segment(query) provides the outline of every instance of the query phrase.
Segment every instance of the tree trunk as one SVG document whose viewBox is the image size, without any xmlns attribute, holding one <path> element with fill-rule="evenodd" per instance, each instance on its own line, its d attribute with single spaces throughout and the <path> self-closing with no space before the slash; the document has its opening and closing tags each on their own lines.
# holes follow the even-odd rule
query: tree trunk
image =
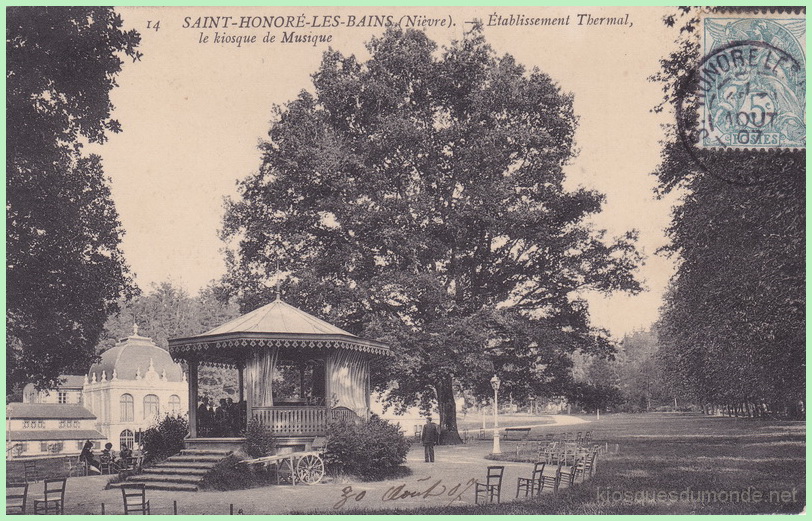
<svg viewBox="0 0 812 521">
<path fill-rule="evenodd" d="M 439 415 L 439 423 L 441 430 L 440 445 L 458 444 L 462 443 L 458 430 L 456 415 L 456 405 L 453 392 L 452 379 L 449 375 L 439 381 L 435 388 L 437 396 Z"/>
</svg>

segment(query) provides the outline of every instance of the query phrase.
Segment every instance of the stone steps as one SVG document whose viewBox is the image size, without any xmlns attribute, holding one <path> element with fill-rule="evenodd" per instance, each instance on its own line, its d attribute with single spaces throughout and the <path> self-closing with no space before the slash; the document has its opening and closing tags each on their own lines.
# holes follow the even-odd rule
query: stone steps
<svg viewBox="0 0 812 521">
<path fill-rule="evenodd" d="M 226 456 L 208 455 L 188 455 L 181 453 L 181 455 L 171 456 L 167 461 L 174 462 L 207 462 L 214 463 L 218 462 Z"/>
<path fill-rule="evenodd" d="M 140 474 L 138 478 L 137 482 L 142 483 L 154 483 L 161 482 L 159 483 L 169 482 L 181 484 L 192 484 L 197 485 L 200 481 L 202 476 L 193 476 L 181 474 Z"/>
<path fill-rule="evenodd" d="M 188 462 L 178 462 L 166 461 L 162 463 L 160 468 L 194 469 L 203 470 L 208 470 L 212 468 L 216 463 L 208 462 L 196 462 L 192 461 Z M 151 467 L 153 469 L 159 467 Z"/>
<path fill-rule="evenodd" d="M 144 468 L 140 474 L 128 477 L 125 483 L 144 483 L 147 489 L 158 490 L 183 491 L 197 491 L 202 478 L 220 461 L 230 455 L 232 451 L 218 450 L 192 449 L 183 449 L 180 454 L 171 457 L 155 466 Z"/>
<path fill-rule="evenodd" d="M 175 474 L 179 475 L 202 476 L 209 472 L 212 467 L 204 468 L 189 468 L 181 466 L 155 466 L 157 467 L 144 468 L 141 475 L 151 475 L 155 474 L 164 475 L 171 475 Z"/>
<path fill-rule="evenodd" d="M 198 491 L 198 486 L 195 484 L 189 484 L 165 482 L 144 482 L 133 480 L 126 483 L 144 483 L 147 490 L 158 490 L 186 492 L 194 492 Z M 120 488 L 121 484 L 122 483 L 110 485 L 110 488 Z"/>
</svg>

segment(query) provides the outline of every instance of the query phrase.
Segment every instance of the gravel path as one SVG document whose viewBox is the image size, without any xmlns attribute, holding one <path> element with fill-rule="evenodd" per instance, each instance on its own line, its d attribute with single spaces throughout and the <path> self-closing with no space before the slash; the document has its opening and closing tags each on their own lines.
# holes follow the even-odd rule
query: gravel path
<svg viewBox="0 0 812 521">
<path fill-rule="evenodd" d="M 149 490 L 146 495 L 150 502 L 152 514 L 173 514 L 173 501 L 177 501 L 178 514 L 228 514 L 232 503 L 236 514 L 241 510 L 246 514 L 280 514 L 316 510 L 326 513 L 338 513 L 347 508 L 396 508 L 409 509 L 421 506 L 451 504 L 474 503 L 474 480 L 484 481 L 487 465 L 496 463 L 485 459 L 492 447 L 490 439 L 461 445 L 436 447 L 436 463 L 424 463 L 422 446 L 414 444 L 408 456 L 407 465 L 413 473 L 405 478 L 371 483 L 334 481 L 312 485 L 285 485 L 226 492 L 215 491 L 181 492 Z M 117 489 L 103 490 L 110 476 L 69 477 L 66 489 L 65 514 L 101 514 L 103 502 L 105 514 L 123 514 L 121 492 Z M 499 462 L 505 465 L 501 500 L 509 500 L 515 496 L 517 477 L 531 475 L 532 463 Z M 584 423 L 579 417 L 555 416 L 556 423 L 533 427 L 539 432 L 560 426 Z M 31 484 L 29 498 L 41 496 L 42 483 Z M 515 451 L 515 442 L 502 442 L 502 452 Z M 528 417 L 527 426 L 533 426 L 532 418 Z"/>
</svg>

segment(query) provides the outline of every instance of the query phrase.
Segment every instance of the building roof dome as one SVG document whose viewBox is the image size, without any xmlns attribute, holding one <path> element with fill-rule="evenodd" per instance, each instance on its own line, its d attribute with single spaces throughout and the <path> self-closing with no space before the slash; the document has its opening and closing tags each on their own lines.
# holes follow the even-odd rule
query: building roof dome
<svg viewBox="0 0 812 521">
<path fill-rule="evenodd" d="M 172 382 L 179 382 L 185 380 L 181 366 L 173 361 L 169 353 L 156 345 L 150 338 L 138 335 L 136 324 L 132 335 L 120 340 L 118 344 L 103 353 L 100 361 L 92 365 L 87 376 L 89 382 L 109 381 L 114 379 L 121 380 L 130 380 L 153 379 Z"/>
</svg>

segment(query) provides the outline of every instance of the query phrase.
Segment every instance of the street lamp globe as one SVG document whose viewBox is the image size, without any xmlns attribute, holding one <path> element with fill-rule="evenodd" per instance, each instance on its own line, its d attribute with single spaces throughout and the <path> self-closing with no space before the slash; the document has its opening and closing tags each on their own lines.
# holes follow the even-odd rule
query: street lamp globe
<svg viewBox="0 0 812 521">
<path fill-rule="evenodd" d="M 495 391 L 499 391 L 498 390 L 500 386 L 501 382 L 497 375 L 494 375 L 491 379 L 490 381 L 491 385 L 494 390 Z"/>
</svg>

